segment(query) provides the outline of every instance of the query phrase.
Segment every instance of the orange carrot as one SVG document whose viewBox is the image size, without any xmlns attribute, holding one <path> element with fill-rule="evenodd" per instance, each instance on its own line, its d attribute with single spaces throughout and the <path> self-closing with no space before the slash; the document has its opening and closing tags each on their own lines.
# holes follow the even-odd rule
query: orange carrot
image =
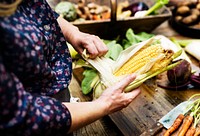
<svg viewBox="0 0 200 136">
<path fill-rule="evenodd" d="M 93 15 L 92 19 L 95 20 L 101 20 L 101 16 L 99 15 Z"/>
<path fill-rule="evenodd" d="M 193 116 L 189 115 L 187 115 L 184 120 L 183 122 L 182 129 L 179 131 L 178 136 L 184 136 L 189 128 L 193 121 Z"/>
<path fill-rule="evenodd" d="M 181 124 L 185 116 L 182 114 L 180 114 L 176 119 L 171 127 L 165 132 L 164 136 L 170 136 L 173 132 L 177 130 Z"/>
<path fill-rule="evenodd" d="M 200 125 L 198 125 L 195 132 L 194 136 L 200 136 Z"/>
<path fill-rule="evenodd" d="M 193 125 L 187 130 L 189 131 L 187 131 L 185 136 L 194 136 L 194 134 L 196 130 L 195 126 Z"/>
<path fill-rule="evenodd" d="M 200 136 L 200 130 L 196 132 L 195 132 L 194 136 Z"/>
<path fill-rule="evenodd" d="M 100 15 L 102 15 L 102 19 L 109 19 L 110 17 L 110 12 L 105 12 Z"/>
<path fill-rule="evenodd" d="M 196 132 L 195 132 L 194 136 L 200 136 L 200 131 Z"/>
</svg>

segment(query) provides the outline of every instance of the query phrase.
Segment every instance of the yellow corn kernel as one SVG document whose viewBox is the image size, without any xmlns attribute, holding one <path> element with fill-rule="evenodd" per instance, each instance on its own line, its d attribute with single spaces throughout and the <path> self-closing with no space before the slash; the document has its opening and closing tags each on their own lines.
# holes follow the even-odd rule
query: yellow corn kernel
<svg viewBox="0 0 200 136">
<path fill-rule="evenodd" d="M 114 72 L 115 77 L 116 76 L 119 76 L 133 73 L 137 71 L 141 68 L 146 64 L 163 52 L 163 49 L 160 44 L 154 44 L 156 45 L 151 45 L 147 47 L 145 46 L 142 48 L 131 57 L 121 68 Z"/>
<path fill-rule="evenodd" d="M 172 50 L 166 50 L 164 54 L 165 54 L 165 57 L 159 61 L 159 64 L 158 62 L 154 64 L 152 68 L 149 70 L 153 71 L 153 72 L 166 67 L 171 63 L 172 59 L 172 57 L 174 53 Z"/>
</svg>

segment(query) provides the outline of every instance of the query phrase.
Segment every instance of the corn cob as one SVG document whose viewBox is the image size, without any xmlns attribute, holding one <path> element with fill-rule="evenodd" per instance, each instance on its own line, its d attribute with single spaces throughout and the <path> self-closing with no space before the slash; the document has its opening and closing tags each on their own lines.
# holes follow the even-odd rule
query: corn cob
<svg viewBox="0 0 200 136">
<path fill-rule="evenodd" d="M 137 73 L 141 74 L 145 72 L 147 72 L 147 66 L 148 68 L 151 62 L 150 70 L 152 71 L 155 71 L 168 65 L 171 61 L 171 59 L 170 59 L 173 53 L 171 51 L 167 51 L 163 50 L 162 46 L 159 44 L 155 44 L 151 45 L 145 46 L 142 48 L 129 59 L 121 68 L 114 72 L 115 77 L 116 76 L 120 76 L 133 73 Z M 153 60 L 155 62 L 153 63 L 152 62 Z M 151 64 L 156 64 L 154 65 Z"/>
<path fill-rule="evenodd" d="M 86 56 L 85 58 L 93 67 L 99 71 L 100 77 L 100 82 L 98 82 L 95 86 L 93 94 L 94 94 L 93 98 L 95 99 L 98 98 L 105 88 L 106 88 L 123 79 L 123 75 L 129 74 L 132 73 L 136 73 L 137 75 L 136 79 L 125 88 L 124 92 L 128 92 L 140 86 L 142 83 L 151 78 L 178 65 L 178 61 L 177 63 L 171 63 L 175 58 L 179 57 L 182 53 L 182 49 L 179 49 L 176 45 L 175 48 L 171 47 L 170 44 L 173 44 L 166 38 L 161 36 L 157 36 L 145 41 L 137 44 L 128 48 L 122 52 L 116 61 L 108 61 L 111 59 L 104 57 L 98 57 L 95 59 L 88 59 Z"/>
</svg>

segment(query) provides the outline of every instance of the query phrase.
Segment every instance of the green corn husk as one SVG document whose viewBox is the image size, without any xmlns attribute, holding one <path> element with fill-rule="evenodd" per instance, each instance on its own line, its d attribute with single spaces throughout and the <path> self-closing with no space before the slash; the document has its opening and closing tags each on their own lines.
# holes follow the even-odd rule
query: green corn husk
<svg viewBox="0 0 200 136">
<path fill-rule="evenodd" d="M 97 58 L 93 60 L 91 59 L 85 58 L 99 73 L 100 77 L 100 81 L 96 84 L 94 89 L 93 92 L 93 97 L 94 99 L 98 98 L 105 89 L 106 88 L 118 82 L 123 79 L 124 76 L 117 77 L 113 74 L 115 70 L 122 66 L 127 60 L 144 46 L 147 45 L 151 45 L 155 40 L 160 41 L 160 44 L 163 44 L 163 48 L 169 50 L 173 50 L 174 53 L 171 59 L 173 60 L 180 59 L 181 59 L 182 54 L 183 50 L 182 48 L 174 44 L 167 38 L 163 36 L 159 35 L 149 39 L 149 40 L 142 42 L 132 46 L 121 52 L 118 59 L 114 61 L 108 58 L 102 57 L 97 57 Z M 124 91 L 127 92 L 131 91 L 136 88 L 138 87 L 147 80 L 155 76 L 176 66 L 179 62 L 175 63 L 170 63 L 167 67 L 161 68 L 155 71 L 148 71 L 148 70 L 144 73 L 141 74 L 137 74 L 137 76 L 135 80 L 131 83 L 127 87 Z M 146 66 L 142 68 L 146 69 L 144 68 L 150 69 L 148 65 L 149 65 L 154 66 L 151 64 L 149 64 Z M 156 63 L 152 61 L 151 63 L 152 63 Z"/>
</svg>

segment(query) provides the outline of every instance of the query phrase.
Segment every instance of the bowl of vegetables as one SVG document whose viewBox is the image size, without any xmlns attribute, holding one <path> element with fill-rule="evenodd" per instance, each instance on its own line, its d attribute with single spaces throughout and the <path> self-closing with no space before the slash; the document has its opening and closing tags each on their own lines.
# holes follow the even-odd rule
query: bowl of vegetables
<svg viewBox="0 0 200 136">
<path fill-rule="evenodd" d="M 177 3 L 176 3 L 173 10 L 172 11 L 172 16 L 169 21 L 170 25 L 179 33 L 182 35 L 195 38 L 200 38 L 200 34 L 199 36 L 200 30 L 200 1 L 196 0 L 186 0 L 188 1 Z"/>
<path fill-rule="evenodd" d="M 90 0 L 84 1 L 86 0 L 69 0 L 67 1 L 57 1 L 56 5 L 54 0 L 53 10 L 58 11 L 58 5 L 61 2 L 68 2 L 73 3 L 76 14 L 73 15 L 73 20 L 67 20 L 69 21 L 80 29 L 81 31 L 97 35 L 101 38 L 105 38 L 107 39 L 116 37 L 119 35 L 124 35 L 128 28 L 132 28 L 135 33 L 144 32 L 150 32 L 153 30 L 163 22 L 168 19 L 169 19 L 171 15 L 171 11 L 165 6 L 170 0 L 147 0 L 149 1 L 143 0 L 133 0 L 135 1 L 127 0 L 112 0 L 108 1 L 104 0 L 102 1 L 98 0 L 94 2 L 94 1 Z M 68 10 L 68 13 L 73 13 L 72 10 Z M 74 20 L 74 15 L 77 17 Z M 59 14 L 63 14 L 60 11 Z M 69 9 L 68 7 L 64 9 Z M 53 1 L 49 0 L 47 1 Z"/>
</svg>

